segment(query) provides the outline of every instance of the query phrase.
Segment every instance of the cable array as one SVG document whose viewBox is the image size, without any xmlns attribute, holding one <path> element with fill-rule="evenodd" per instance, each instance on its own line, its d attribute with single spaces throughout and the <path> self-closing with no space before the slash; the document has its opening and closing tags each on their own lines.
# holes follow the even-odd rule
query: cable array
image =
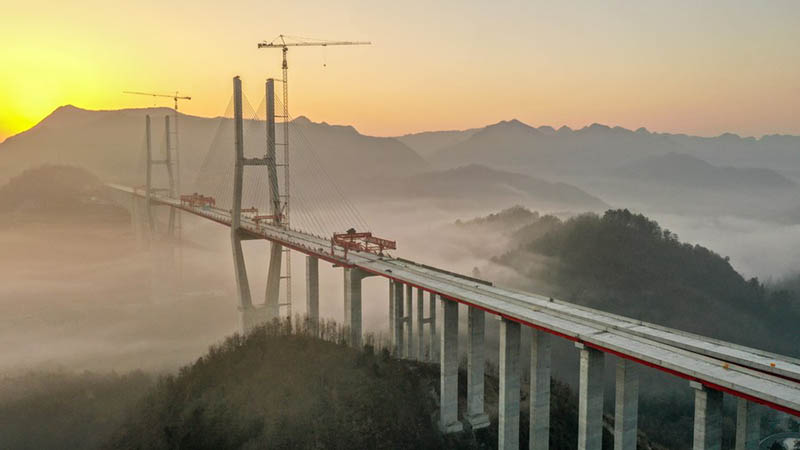
<svg viewBox="0 0 800 450">
<path fill-rule="evenodd" d="M 305 124 L 289 117 L 289 131 L 292 142 L 290 149 L 290 192 L 292 228 L 320 236 L 329 237 L 335 232 L 343 232 L 352 227 L 360 231 L 370 231 L 368 224 L 353 203 L 349 201 L 326 168 L 312 142 Z M 230 209 L 233 195 L 234 143 L 233 99 L 231 98 L 223 116 L 219 118 L 216 129 L 205 157 L 192 187 L 193 191 L 214 197 L 218 208 Z M 244 94 L 242 104 L 243 111 L 244 151 L 246 158 L 264 158 L 267 152 L 266 137 L 266 101 L 264 97 L 255 110 Z M 258 207 L 259 214 L 269 214 L 271 191 L 275 186 L 270 186 L 266 166 L 246 166 L 244 170 L 242 208 Z M 282 142 L 283 124 L 279 121 L 276 125 L 276 142 Z M 276 186 L 284 186 L 284 173 L 279 169 Z M 275 111 L 282 111 L 282 104 L 276 99 Z M 328 152 L 335 152 L 334 148 L 322 148 Z M 277 156 L 277 164 L 283 164 L 282 158 Z M 282 152 L 279 147 L 275 153 L 279 156 Z"/>
</svg>

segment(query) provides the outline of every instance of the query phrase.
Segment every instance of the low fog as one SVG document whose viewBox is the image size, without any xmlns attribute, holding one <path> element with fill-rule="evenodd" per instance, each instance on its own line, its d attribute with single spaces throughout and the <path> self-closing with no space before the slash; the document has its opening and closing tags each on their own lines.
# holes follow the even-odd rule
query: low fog
<svg viewBox="0 0 800 450">
<path fill-rule="evenodd" d="M 137 241 L 129 223 L 38 223 L 0 228 L 0 243 L 3 247 L 0 268 L 5 275 L 0 291 L 0 314 L 4 319 L 0 334 L 0 372 L 11 373 L 38 368 L 88 369 L 124 371 L 138 369 L 169 371 L 203 354 L 209 346 L 239 329 L 228 228 L 184 214 L 183 244 L 153 240 L 149 246 Z M 477 204 L 472 208 L 445 209 L 439 202 L 366 202 L 358 206 L 373 230 L 381 236 L 398 240 L 398 250 L 392 255 L 483 278 L 513 287 L 530 286 L 520 275 L 489 260 L 507 251 L 510 237 L 502 234 L 464 232 L 453 225 L 457 219 L 467 220 L 513 206 L 509 204 Z M 732 265 L 747 277 L 777 278 L 791 273 L 800 261 L 800 227 L 729 216 L 713 218 L 652 213 L 652 217 L 690 243 L 699 243 L 731 258 Z M 363 312 L 365 333 L 386 334 L 388 330 L 388 281 L 370 277 L 363 282 Z M 325 318 L 343 321 L 342 269 L 320 262 L 320 314 Z M 268 242 L 247 241 L 244 245 L 254 303 L 263 301 L 268 260 Z M 304 255 L 293 253 L 293 314 L 305 315 Z M 540 212 L 566 217 L 573 213 L 539 208 Z"/>
<path fill-rule="evenodd" d="M 303 227 L 341 205 L 343 195 L 357 209 L 370 232 L 398 243 L 394 256 L 485 279 L 499 285 L 550 295 L 556 288 L 522 268 L 493 261 L 523 245 L 509 228 L 471 228 L 458 225 L 517 205 L 564 220 L 584 214 L 624 208 L 643 214 L 678 236 L 681 242 L 700 245 L 730 259 L 730 265 L 746 278 L 776 280 L 795 275 L 800 264 L 800 225 L 796 219 L 798 187 L 774 169 L 746 171 L 752 186 L 737 186 L 734 179 L 745 172 L 726 166 L 715 153 L 715 166 L 678 156 L 697 176 L 675 187 L 652 159 L 636 166 L 665 177 L 660 181 L 642 180 L 620 171 L 618 161 L 606 160 L 602 171 L 593 174 L 587 165 L 576 171 L 562 170 L 575 154 L 550 166 L 509 165 L 509 156 L 502 164 L 488 165 L 483 151 L 490 136 L 527 125 L 516 123 L 488 126 L 485 133 L 463 132 L 461 139 L 481 138 L 481 142 L 468 144 L 463 164 L 445 165 L 465 141 L 454 140 L 458 133 L 446 135 L 443 149 L 425 149 L 430 161 L 419 159 L 403 142 L 420 144 L 413 139 L 371 138 L 348 128 L 303 121 L 312 142 L 325 142 L 328 132 L 339 140 L 324 158 L 335 161 L 337 146 L 360 152 L 392 152 L 396 166 L 372 154 L 364 170 L 345 169 L 346 161 L 332 168 L 308 155 L 300 158 L 292 191 L 297 197 L 295 226 Z M 205 355 L 211 346 L 240 331 L 229 228 L 183 213 L 182 241 L 167 240 L 159 231 L 149 239 L 137 239 L 126 205 L 115 204 L 94 191 L 73 198 L 59 197 L 59 185 L 46 177 L 13 184 L 0 192 L 0 355 L 0 376 L 11 377 L 32 373 L 93 371 L 98 373 L 144 371 L 150 374 L 169 374 Z M 218 207 L 230 203 L 228 121 L 221 119 L 208 155 L 199 150 L 189 156 L 189 168 L 211 167 L 216 173 L 190 189 L 216 196 Z M 388 339 L 388 280 L 372 276 L 362 281 L 363 330 L 384 342 Z M 320 260 L 320 318 L 344 323 L 342 270 Z M 243 242 L 253 302 L 264 302 L 269 245 L 266 241 Z M 686 382 L 651 369 L 642 369 L 642 387 L 651 397 L 665 392 L 689 406 Z M 92 190 L 106 182 L 140 183 L 141 172 L 127 166 L 140 156 L 127 155 L 126 159 L 88 166 L 97 174 Z M 553 377 L 575 387 L 577 383 L 577 354 L 571 342 L 554 338 Z M 292 315 L 305 316 L 305 255 L 292 252 Z M 498 353 L 498 321 L 487 316 L 488 363 L 495 364 Z M 245 179 L 262 183 L 245 193 L 247 203 L 263 207 L 265 181 L 252 172 Z M 613 402 L 612 385 L 615 356 L 606 361 L 607 403 Z M 250 122 L 251 154 L 257 154 L 263 130 Z M 570 131 L 569 139 L 586 141 L 604 130 Z M 464 358 L 467 308 L 460 306 L 462 363 Z M 25 156 L 25 138 L 13 142 L 15 159 Z M 339 218 L 335 225 L 337 232 L 362 225 Z M 168 212 L 157 207 L 157 229 L 164 230 Z M 545 268 L 554 260 L 531 254 L 535 264 Z M 189 122 L 197 131 L 208 128 L 210 119 Z M 15 167 L 38 167 L 41 161 L 35 158 Z M 527 341 L 522 342 L 523 368 L 527 368 Z M 524 133 L 546 141 L 552 134 L 539 135 L 528 130 Z M 124 113 L 139 122 L 142 111 Z M 695 183 L 713 173 L 714 183 Z M 71 165 L 87 167 L 77 155 Z M 753 330 L 763 342 L 770 334 Z M 35 144 L 49 136 L 33 134 Z M 204 178 L 191 170 L 188 180 Z M 331 229 L 310 230 L 328 236 Z M 352 163 L 364 155 L 348 155 Z M 637 132 L 639 139 L 656 138 Z M 69 139 L 80 140 L 71 129 Z M 323 174 L 327 184 L 316 183 Z M 156 182 L 165 185 L 163 173 Z"/>
</svg>

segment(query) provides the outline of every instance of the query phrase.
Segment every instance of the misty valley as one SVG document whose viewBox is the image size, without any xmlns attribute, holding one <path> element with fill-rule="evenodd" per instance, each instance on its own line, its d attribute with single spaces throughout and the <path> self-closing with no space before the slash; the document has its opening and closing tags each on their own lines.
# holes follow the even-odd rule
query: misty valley
<svg viewBox="0 0 800 450">
<path fill-rule="evenodd" d="M 142 186 L 144 178 L 142 127 L 146 115 L 158 118 L 173 114 L 164 108 L 92 111 L 65 105 L 31 129 L 0 143 L 0 318 L 0 448 L 496 448 L 503 365 L 496 350 L 486 351 L 484 401 L 489 427 L 442 435 L 437 425 L 441 391 L 436 345 L 422 332 L 419 358 L 402 358 L 393 351 L 393 323 L 386 310 L 387 286 L 376 277 L 361 284 L 363 345 L 352 347 L 340 268 L 323 260 L 319 266 L 319 329 L 312 327 L 303 300 L 308 288 L 302 275 L 291 279 L 295 299 L 291 315 L 241 332 L 229 229 L 195 215 L 181 213 L 180 238 L 156 234 L 145 240 L 133 225 L 135 211 L 111 192 L 106 182 Z M 352 127 L 316 123 L 302 116 L 277 129 L 279 141 L 286 129 L 299 135 L 291 185 L 297 211 L 292 226 L 329 238 L 329 230 L 316 219 L 328 217 L 344 232 L 351 224 L 335 214 L 341 198 L 347 198 L 372 229 L 397 241 L 397 256 L 487 282 L 661 326 L 800 359 L 800 215 L 800 137 L 786 136 L 703 138 L 593 125 L 580 129 L 535 127 L 513 120 L 464 131 L 429 132 L 393 137 L 367 137 Z M 180 114 L 184 191 L 212 196 L 219 211 L 230 210 L 230 174 L 236 130 L 230 115 L 212 119 Z M 644 365 L 639 375 L 638 449 L 691 448 L 694 401 L 685 381 Z M 571 340 L 553 340 L 549 447 L 578 449 L 579 353 Z M 532 330 L 522 329 L 519 445 L 528 446 Z M 243 242 L 254 300 L 267 290 L 269 243 L 261 240 Z M 468 408 L 468 305 L 459 305 L 457 407 Z M 614 368 L 620 355 L 610 355 L 604 366 L 602 448 L 614 446 Z M 760 427 L 763 436 L 800 431 L 797 418 L 761 406 Z M 260 154 L 264 131 L 263 113 L 254 110 L 242 129 L 245 157 Z M 266 181 L 246 172 L 243 206 L 267 212 Z M 722 448 L 735 448 L 736 400 L 726 397 L 721 406 Z M 486 348 L 498 349 L 503 323 L 486 318 Z M 171 217 L 163 207 L 152 218 L 156 230 L 165 230 Z M 295 257 L 290 271 L 304 275 L 307 262 Z M 168 133 L 156 119 L 151 133 L 161 140 Z M 167 183 L 163 173 L 156 173 L 153 183 Z"/>
</svg>

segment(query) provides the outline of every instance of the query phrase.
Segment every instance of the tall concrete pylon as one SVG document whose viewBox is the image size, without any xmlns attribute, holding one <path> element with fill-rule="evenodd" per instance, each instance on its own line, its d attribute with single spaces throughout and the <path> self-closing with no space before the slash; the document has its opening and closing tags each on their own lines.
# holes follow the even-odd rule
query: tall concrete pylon
<svg viewBox="0 0 800 450">
<path fill-rule="evenodd" d="M 250 239 L 260 239 L 243 230 L 241 226 L 241 217 L 244 167 L 249 166 L 262 166 L 267 168 L 268 179 L 270 187 L 270 211 L 276 223 L 280 223 L 281 211 L 280 193 L 278 188 L 275 140 L 274 80 L 270 79 L 266 81 L 267 113 L 267 154 L 262 158 L 244 158 L 242 98 L 241 80 L 238 76 L 233 79 L 234 95 L 234 119 L 235 127 L 234 140 L 235 160 L 231 217 L 231 239 L 239 304 L 241 329 L 245 332 L 262 323 L 271 321 L 279 317 L 279 305 L 280 284 L 282 280 L 281 271 L 283 254 L 288 250 L 281 245 L 273 242 L 271 248 L 264 305 L 253 305 L 241 242 Z"/>
<path fill-rule="evenodd" d="M 243 332 L 248 331 L 257 323 L 248 280 L 241 241 L 247 238 L 247 234 L 243 233 L 241 227 L 241 212 L 244 164 L 242 107 L 242 91 L 240 79 L 237 75 L 233 80 L 234 112 L 234 140 L 235 160 L 233 182 L 233 193 L 231 215 L 231 242 L 234 262 L 235 278 L 240 315 L 240 326 Z"/>
</svg>

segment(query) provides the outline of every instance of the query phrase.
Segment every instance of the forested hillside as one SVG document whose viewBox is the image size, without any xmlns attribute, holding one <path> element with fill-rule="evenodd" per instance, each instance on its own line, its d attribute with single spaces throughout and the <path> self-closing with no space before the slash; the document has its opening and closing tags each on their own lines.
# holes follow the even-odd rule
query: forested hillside
<svg viewBox="0 0 800 450">
<path fill-rule="evenodd" d="M 787 289 L 770 289 L 756 278 L 746 279 L 734 270 L 728 259 L 702 246 L 681 242 L 677 236 L 647 217 L 624 210 L 609 210 L 603 215 L 585 214 L 563 221 L 551 216 L 537 218 L 516 232 L 513 248 L 494 260 L 519 272 L 541 291 L 543 285 L 549 295 L 630 317 L 730 341 L 796 356 L 800 347 L 800 336 L 796 331 L 800 321 L 800 293 Z"/>
</svg>

